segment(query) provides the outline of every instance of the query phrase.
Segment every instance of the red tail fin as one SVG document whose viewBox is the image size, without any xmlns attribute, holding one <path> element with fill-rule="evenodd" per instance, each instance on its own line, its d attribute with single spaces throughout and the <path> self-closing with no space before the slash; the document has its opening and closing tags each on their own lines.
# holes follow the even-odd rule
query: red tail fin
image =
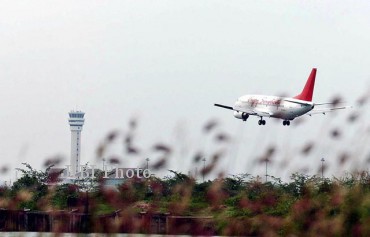
<svg viewBox="0 0 370 237">
<path fill-rule="evenodd" d="M 316 73 L 317 69 L 315 68 L 313 68 L 309 77 L 308 78 L 304 88 L 300 94 L 294 97 L 296 99 L 307 101 L 312 101 L 313 94 L 315 82 Z"/>
</svg>

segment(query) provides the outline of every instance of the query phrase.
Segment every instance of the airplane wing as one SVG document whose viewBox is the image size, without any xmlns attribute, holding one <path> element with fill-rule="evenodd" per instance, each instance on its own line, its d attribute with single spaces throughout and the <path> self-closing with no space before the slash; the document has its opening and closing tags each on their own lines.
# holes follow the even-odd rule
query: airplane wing
<svg viewBox="0 0 370 237">
<path fill-rule="evenodd" d="M 307 115 L 312 116 L 310 115 L 320 114 L 324 114 L 324 115 L 329 112 L 332 112 L 338 110 L 344 109 L 351 108 L 351 106 L 343 106 L 341 107 L 328 108 L 318 109 L 314 109 L 307 113 Z"/>
<path fill-rule="evenodd" d="M 264 111 L 259 111 L 254 114 L 255 115 L 262 117 L 271 117 L 272 113 Z"/>
<path fill-rule="evenodd" d="M 240 112 L 246 113 L 250 115 L 258 115 L 254 110 L 250 110 L 245 108 L 237 107 L 233 107 L 220 104 L 214 104 L 214 106 L 215 106 L 231 110 L 235 111 Z M 265 115 L 262 116 L 270 116 L 265 114 Z"/>
<path fill-rule="evenodd" d="M 214 104 L 214 106 L 215 106 L 227 109 L 232 110 L 234 110 L 233 107 L 228 106 L 219 104 Z"/>
</svg>

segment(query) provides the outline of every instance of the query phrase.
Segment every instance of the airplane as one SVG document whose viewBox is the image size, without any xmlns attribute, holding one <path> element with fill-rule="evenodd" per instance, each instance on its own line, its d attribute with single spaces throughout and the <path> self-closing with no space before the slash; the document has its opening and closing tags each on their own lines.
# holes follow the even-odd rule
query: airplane
<svg viewBox="0 0 370 237">
<path fill-rule="evenodd" d="M 283 126 L 289 126 L 292 120 L 303 115 L 323 114 L 337 110 L 349 108 L 348 106 L 326 108 L 320 109 L 314 109 L 316 106 L 332 104 L 335 103 L 316 103 L 312 102 L 314 88 L 317 68 L 313 68 L 301 93 L 293 97 L 285 97 L 262 95 L 244 95 L 238 98 L 234 105 L 235 106 L 230 106 L 219 104 L 213 104 L 215 106 L 234 111 L 234 117 L 246 121 L 250 115 L 261 117 L 257 124 L 265 126 L 266 122 L 263 118 L 268 117 L 283 119 Z"/>
</svg>

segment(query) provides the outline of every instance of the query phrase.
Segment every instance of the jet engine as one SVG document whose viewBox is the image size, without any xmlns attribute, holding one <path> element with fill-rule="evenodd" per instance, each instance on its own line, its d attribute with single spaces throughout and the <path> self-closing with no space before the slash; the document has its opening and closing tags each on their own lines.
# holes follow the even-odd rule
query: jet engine
<svg viewBox="0 0 370 237">
<path fill-rule="evenodd" d="M 249 116 L 250 115 L 244 112 L 242 112 L 234 111 L 234 117 L 239 119 L 243 119 L 241 120 L 246 121 L 248 118 Z"/>
</svg>

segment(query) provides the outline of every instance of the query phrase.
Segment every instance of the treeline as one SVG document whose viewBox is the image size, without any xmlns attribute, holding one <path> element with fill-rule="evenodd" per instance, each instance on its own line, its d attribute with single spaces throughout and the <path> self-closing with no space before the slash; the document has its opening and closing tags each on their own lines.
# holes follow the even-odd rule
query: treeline
<svg viewBox="0 0 370 237">
<path fill-rule="evenodd" d="M 263 182 L 260 178 L 245 174 L 235 175 L 210 181 L 198 182 L 191 177 L 175 171 L 169 171 L 170 175 L 162 179 L 155 177 L 148 179 L 129 179 L 115 188 L 107 188 L 104 184 L 104 179 L 98 177 L 93 180 L 80 180 L 73 184 L 55 184 L 56 175 L 49 172 L 49 168 L 45 171 L 36 171 L 30 166 L 26 164 L 27 169 L 22 170 L 23 176 L 10 187 L 2 187 L 0 193 L 0 208 L 11 210 L 26 209 L 44 211 L 64 210 L 82 213 L 87 213 L 92 216 L 104 215 L 119 210 L 122 215 L 119 221 L 135 226 L 131 219 L 139 213 L 151 213 L 175 216 L 187 216 L 208 217 L 212 218 L 213 233 L 220 235 L 255 235 L 284 236 L 288 235 L 329 236 L 370 236 L 370 175 L 367 171 L 356 174 L 349 174 L 340 178 L 324 178 L 295 173 L 291 177 L 291 182 L 284 182 L 278 178 L 270 177 L 268 182 Z"/>
</svg>

